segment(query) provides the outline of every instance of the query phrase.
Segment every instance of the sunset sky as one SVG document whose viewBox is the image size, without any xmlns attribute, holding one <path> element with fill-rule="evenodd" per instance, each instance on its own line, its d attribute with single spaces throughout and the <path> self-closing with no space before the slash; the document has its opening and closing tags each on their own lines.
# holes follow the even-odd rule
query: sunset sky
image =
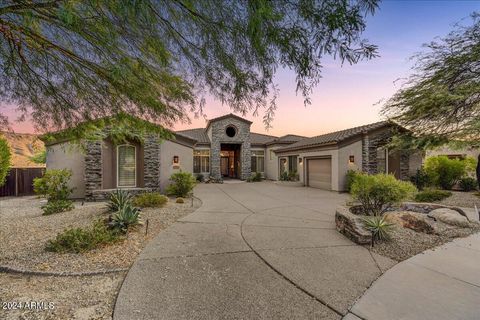
<svg viewBox="0 0 480 320">
<path fill-rule="evenodd" d="M 409 75 L 411 64 L 408 57 L 421 50 L 421 44 L 431 41 L 438 36 L 443 36 L 453 29 L 453 24 L 465 18 L 464 24 L 469 23 L 468 16 L 474 11 L 480 11 L 480 2 L 474 1 L 384 1 L 374 16 L 369 18 L 364 38 L 379 46 L 379 58 L 353 65 L 342 65 L 332 59 L 323 59 L 323 77 L 312 95 L 312 104 L 305 107 L 301 96 L 295 94 L 295 74 L 288 70 L 280 70 L 275 78 L 281 92 L 278 98 L 278 110 L 272 127 L 267 133 L 262 122 L 262 113 L 257 117 L 248 114 L 247 118 L 253 121 L 252 131 L 274 135 L 292 133 L 311 136 L 381 120 L 379 113 L 382 103 L 398 89 L 401 81 L 395 83 L 395 79 L 404 78 Z M 209 100 L 205 111 L 208 119 L 232 112 L 228 106 L 223 106 L 215 100 Z M 192 118 L 192 124 L 178 124 L 174 129 L 205 127 L 205 120 Z M 16 132 L 34 132 L 29 122 L 12 124 Z M 11 120 L 15 120 L 14 107 L 10 106 L 7 112 Z"/>
</svg>

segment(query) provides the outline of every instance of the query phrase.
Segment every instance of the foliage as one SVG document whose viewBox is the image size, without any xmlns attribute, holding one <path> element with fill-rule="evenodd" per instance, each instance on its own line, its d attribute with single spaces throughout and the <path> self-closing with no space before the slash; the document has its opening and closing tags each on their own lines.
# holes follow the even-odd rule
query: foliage
<svg viewBox="0 0 480 320">
<path fill-rule="evenodd" d="M 48 151 L 44 150 L 37 153 L 31 157 L 30 158 L 31 161 L 38 164 L 45 164 L 46 162 L 46 158 L 47 152 Z"/>
<path fill-rule="evenodd" d="M 133 202 L 134 205 L 141 208 L 150 207 L 160 207 L 167 203 L 168 199 L 167 197 L 157 192 L 146 192 L 148 193 L 143 193 L 134 197 Z"/>
<path fill-rule="evenodd" d="M 415 201 L 420 202 L 431 202 L 440 201 L 451 196 L 452 194 L 450 191 L 434 189 L 425 189 L 425 190 L 418 192 L 415 196 Z"/>
<path fill-rule="evenodd" d="M 289 172 L 285 171 L 281 173 L 280 176 L 280 181 L 289 181 L 289 178 L 288 173 Z"/>
<path fill-rule="evenodd" d="M 363 214 L 377 216 L 383 214 L 383 212 L 394 204 L 409 198 L 416 192 L 416 188 L 412 183 L 398 180 L 392 175 L 383 174 L 371 175 L 362 174 L 357 176 L 351 187 L 351 193 L 353 198 L 361 203 Z"/>
<path fill-rule="evenodd" d="M 110 212 L 116 212 L 120 210 L 126 206 L 128 206 L 132 204 L 132 198 L 131 194 L 127 191 L 120 189 L 118 189 L 113 192 L 111 192 L 109 196 L 109 200 L 107 204 L 107 207 Z"/>
<path fill-rule="evenodd" d="M 429 176 L 423 168 L 421 168 L 416 171 L 415 175 L 414 175 L 410 177 L 410 181 L 416 186 L 418 190 L 422 190 L 426 187 L 430 185 L 430 178 Z"/>
<path fill-rule="evenodd" d="M 296 88 L 304 97 L 306 104 L 310 102 L 309 96 L 321 77 L 322 59 L 328 56 L 352 64 L 364 59 L 370 59 L 376 55 L 376 47 L 361 39 L 367 17 L 376 10 L 379 0 L 326 1 L 218 1 L 214 0 L 194 1 L 21 1 L 5 0 L 0 3 L 0 98 L 17 104 L 24 113 L 32 110 L 33 119 L 39 128 L 70 127 L 82 121 L 111 115 L 121 111 L 167 124 L 186 119 L 186 110 L 201 111 L 208 93 L 239 112 L 266 108 L 264 120 L 267 124 L 271 121 L 275 108 L 275 99 L 278 90 L 274 83 L 275 72 L 280 68 L 294 69 L 297 82 Z"/>
<path fill-rule="evenodd" d="M 7 142 L 4 138 L 0 136 L 0 186 L 2 186 L 5 182 L 5 180 L 9 172 L 11 163 L 10 162 L 11 158 L 11 154 L 9 146 Z"/>
<path fill-rule="evenodd" d="M 170 178 L 171 183 L 166 190 L 167 194 L 172 195 L 179 197 L 186 197 L 192 192 L 194 187 L 196 184 L 196 180 L 194 176 L 190 173 L 186 172 L 179 172 L 173 174 Z"/>
<path fill-rule="evenodd" d="M 36 193 L 47 198 L 48 201 L 61 200 L 66 200 L 70 196 L 74 189 L 68 186 L 69 181 L 72 175 L 71 170 L 65 169 L 48 169 L 42 177 L 34 179 L 33 184 L 35 193 Z"/>
<path fill-rule="evenodd" d="M 258 182 L 262 180 L 262 174 L 259 172 L 257 172 L 255 173 L 248 178 L 247 177 L 247 182 Z"/>
<path fill-rule="evenodd" d="M 477 188 L 477 180 L 471 177 L 465 177 L 460 179 L 459 184 L 463 191 L 469 191 L 476 190 Z"/>
<path fill-rule="evenodd" d="M 137 208 L 130 205 L 125 205 L 112 215 L 112 218 L 109 224 L 112 228 L 122 232 L 127 233 L 130 228 L 137 225 L 142 223 L 140 219 L 140 215 L 141 211 Z"/>
<path fill-rule="evenodd" d="M 464 176 L 467 174 L 467 166 L 469 165 L 467 161 L 459 159 L 450 159 L 446 156 L 434 156 L 426 159 L 424 166 L 426 172 L 433 186 L 441 187 L 443 189 L 447 190 L 451 190 L 454 185 Z"/>
<path fill-rule="evenodd" d="M 55 239 L 48 241 L 45 249 L 52 252 L 67 253 L 78 253 L 88 251 L 99 247 L 103 245 L 115 242 L 119 240 L 119 235 L 117 231 L 113 229 L 109 229 L 103 222 L 99 220 L 94 223 L 90 228 L 76 228 L 68 229 L 63 232 L 58 234 Z"/>
<path fill-rule="evenodd" d="M 416 61 L 414 72 L 400 90 L 388 101 L 383 110 L 383 114 L 413 132 L 411 138 L 421 142 L 416 145 L 432 146 L 451 141 L 461 141 L 465 143 L 478 143 L 480 138 L 478 116 L 478 106 L 480 102 L 480 61 L 479 57 L 480 49 L 480 16 L 475 12 L 472 16 L 472 24 L 467 26 L 456 25 L 455 29 L 445 37 L 425 45 L 425 51 L 413 57 Z"/>
<path fill-rule="evenodd" d="M 386 222 L 386 216 L 374 216 L 372 217 L 364 217 L 363 221 L 365 228 L 373 233 L 374 242 L 376 239 L 381 240 L 386 240 L 390 238 L 390 234 L 393 224 Z"/>
<path fill-rule="evenodd" d="M 204 175 L 200 173 L 196 175 L 196 178 L 197 182 L 203 182 L 204 180 Z"/>
<path fill-rule="evenodd" d="M 181 204 L 183 204 L 185 202 L 184 198 L 180 197 L 177 197 L 175 202 Z"/>
<path fill-rule="evenodd" d="M 364 173 L 354 170 L 348 170 L 346 174 L 346 188 L 347 192 L 351 193 L 351 187 L 357 176 L 362 174 Z"/>
<path fill-rule="evenodd" d="M 70 200 L 66 200 L 62 199 L 64 200 L 49 200 L 46 204 L 41 207 L 43 211 L 43 215 L 48 215 L 69 211 L 74 209 L 74 206 L 72 201 Z"/>
<path fill-rule="evenodd" d="M 289 172 L 288 175 L 288 180 L 291 181 L 297 181 L 299 180 L 299 176 L 296 170 L 295 171 Z"/>
</svg>

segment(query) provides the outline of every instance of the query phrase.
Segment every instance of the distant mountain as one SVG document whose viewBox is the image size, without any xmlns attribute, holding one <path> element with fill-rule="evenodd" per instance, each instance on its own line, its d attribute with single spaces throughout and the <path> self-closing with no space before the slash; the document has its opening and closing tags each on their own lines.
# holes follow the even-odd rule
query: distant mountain
<svg viewBox="0 0 480 320">
<path fill-rule="evenodd" d="M 34 163 L 29 158 L 45 149 L 44 143 L 38 139 L 38 135 L 33 134 L 15 133 L 9 132 L 0 132 L 0 136 L 3 136 L 7 141 L 10 147 L 12 156 L 12 167 L 44 167 L 46 165 Z"/>
</svg>

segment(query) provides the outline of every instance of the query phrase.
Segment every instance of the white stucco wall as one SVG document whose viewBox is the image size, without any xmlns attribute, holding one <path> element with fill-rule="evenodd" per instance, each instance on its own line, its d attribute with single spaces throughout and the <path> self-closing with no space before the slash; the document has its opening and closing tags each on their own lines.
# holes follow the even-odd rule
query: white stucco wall
<svg viewBox="0 0 480 320">
<path fill-rule="evenodd" d="M 74 188 L 71 198 L 85 198 L 85 157 L 78 145 L 67 143 L 62 143 L 49 146 L 47 147 L 46 166 L 47 170 L 52 169 L 68 169 L 72 171 L 72 176 L 69 183 L 70 187 Z"/>
<path fill-rule="evenodd" d="M 344 146 L 338 149 L 338 191 L 346 191 L 346 175 L 348 170 L 355 170 L 362 171 L 362 141 L 360 140 Z M 354 163 L 350 163 L 349 160 L 350 156 L 354 156 Z"/>
<path fill-rule="evenodd" d="M 272 153 L 272 157 L 270 156 L 271 152 L 272 151 L 282 147 L 281 145 L 271 145 L 266 148 L 265 159 L 265 178 L 267 179 L 274 180 L 278 180 L 279 171 L 278 164 L 278 157 L 273 151 Z"/>
<path fill-rule="evenodd" d="M 193 148 L 168 140 L 165 141 L 160 144 L 160 187 L 162 191 L 166 189 L 164 188 L 170 183 L 169 179 L 172 174 L 180 171 L 193 173 Z M 179 161 L 178 165 L 173 165 L 173 160 L 174 156 L 179 156 Z"/>
</svg>

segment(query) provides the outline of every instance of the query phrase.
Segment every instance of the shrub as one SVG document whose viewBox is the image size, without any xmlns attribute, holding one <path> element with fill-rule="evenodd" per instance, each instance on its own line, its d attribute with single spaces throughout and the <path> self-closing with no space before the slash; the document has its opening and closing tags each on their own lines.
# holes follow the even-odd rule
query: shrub
<svg viewBox="0 0 480 320">
<path fill-rule="evenodd" d="M 94 249 L 100 246 L 119 240 L 119 236 L 118 231 L 109 228 L 100 220 L 94 223 L 90 228 L 76 228 L 68 229 L 63 232 L 58 234 L 55 239 L 48 241 L 45 248 L 47 251 L 63 253 L 79 253 Z"/>
<path fill-rule="evenodd" d="M 51 200 L 41 207 L 43 211 L 43 215 L 49 215 L 57 213 L 69 211 L 75 208 L 72 201 L 70 200 Z"/>
<path fill-rule="evenodd" d="M 469 162 L 465 160 L 455 159 L 450 159 L 446 156 L 434 156 L 436 157 L 431 157 L 426 160 L 424 168 L 429 178 L 433 185 L 441 188 L 447 190 L 451 190 L 454 185 L 467 173 L 467 169 L 469 166 Z"/>
<path fill-rule="evenodd" d="M 412 183 L 398 180 L 392 175 L 383 174 L 371 175 L 361 174 L 356 177 L 351 187 L 351 193 L 353 198 L 361 203 L 362 211 L 367 215 L 371 215 L 375 216 L 380 215 L 388 208 L 394 204 L 404 200 L 412 196 L 416 192 L 416 188 Z"/>
<path fill-rule="evenodd" d="M 280 177 L 280 181 L 288 181 L 289 179 L 288 174 L 289 173 L 285 171 L 281 173 Z"/>
<path fill-rule="evenodd" d="M 144 193 L 136 196 L 133 200 L 133 204 L 138 207 L 142 208 L 151 207 L 160 207 L 164 205 L 168 200 L 169 199 L 165 196 L 157 192 L 147 192 L 149 193 Z"/>
<path fill-rule="evenodd" d="M 477 188 L 477 180 L 471 177 L 465 177 L 461 179 L 460 179 L 459 183 L 462 190 L 467 192 L 469 191 L 476 190 Z"/>
<path fill-rule="evenodd" d="M 132 197 L 130 193 L 124 190 L 118 189 L 115 191 L 110 193 L 108 202 L 107 207 L 110 212 L 116 212 L 127 206 L 132 204 Z"/>
<path fill-rule="evenodd" d="M 192 191 L 196 183 L 196 180 L 191 173 L 183 172 L 173 173 L 169 180 L 173 183 L 169 185 L 166 190 L 167 194 L 179 197 L 185 197 L 189 195 Z"/>
<path fill-rule="evenodd" d="M 204 175 L 200 173 L 196 175 L 196 178 L 197 182 L 203 182 L 204 180 Z"/>
<path fill-rule="evenodd" d="M 141 210 L 130 205 L 126 205 L 113 214 L 111 220 L 109 224 L 112 228 L 124 233 L 128 232 L 129 228 L 141 224 L 140 215 Z"/>
<path fill-rule="evenodd" d="M 288 173 L 288 180 L 291 181 L 297 181 L 299 180 L 299 176 L 297 172 L 298 171 L 293 171 Z"/>
<path fill-rule="evenodd" d="M 363 174 L 362 172 L 359 172 L 355 170 L 348 170 L 346 174 L 346 191 L 350 193 L 352 185 L 358 175 Z"/>
<path fill-rule="evenodd" d="M 426 189 L 416 194 L 415 199 L 415 201 L 420 202 L 431 202 L 440 201 L 451 196 L 452 194 L 451 192 L 443 190 L 431 189 Z"/>
<path fill-rule="evenodd" d="M 386 240 L 390 238 L 390 234 L 393 224 L 386 222 L 386 216 L 375 216 L 373 217 L 367 217 L 363 219 L 364 227 L 371 232 L 373 237 L 373 242 L 378 239 L 379 240 Z"/>
<path fill-rule="evenodd" d="M 46 157 L 47 153 L 46 149 L 35 154 L 29 158 L 31 161 L 37 164 L 45 164 L 46 162 Z"/>
<path fill-rule="evenodd" d="M 10 165 L 11 155 L 9 146 L 6 140 L 2 137 L 0 137 L 0 185 L 1 187 L 4 183 L 10 169 Z"/>
<path fill-rule="evenodd" d="M 262 174 L 259 172 L 257 172 L 252 175 L 252 176 L 247 179 L 247 182 L 258 182 L 262 180 Z"/>
<path fill-rule="evenodd" d="M 185 199 L 180 197 L 176 199 L 176 203 L 182 204 L 186 201 L 183 200 Z"/>
<path fill-rule="evenodd" d="M 423 168 L 416 170 L 416 174 L 410 177 L 410 181 L 416 186 L 418 190 L 422 190 L 426 187 L 430 185 L 430 181 L 429 176 Z"/>
<path fill-rule="evenodd" d="M 72 174 L 71 170 L 65 169 L 51 169 L 46 171 L 42 178 L 34 178 L 33 184 L 35 193 L 45 197 L 50 201 L 57 200 L 66 200 L 70 196 L 74 189 L 67 186 Z"/>
</svg>

